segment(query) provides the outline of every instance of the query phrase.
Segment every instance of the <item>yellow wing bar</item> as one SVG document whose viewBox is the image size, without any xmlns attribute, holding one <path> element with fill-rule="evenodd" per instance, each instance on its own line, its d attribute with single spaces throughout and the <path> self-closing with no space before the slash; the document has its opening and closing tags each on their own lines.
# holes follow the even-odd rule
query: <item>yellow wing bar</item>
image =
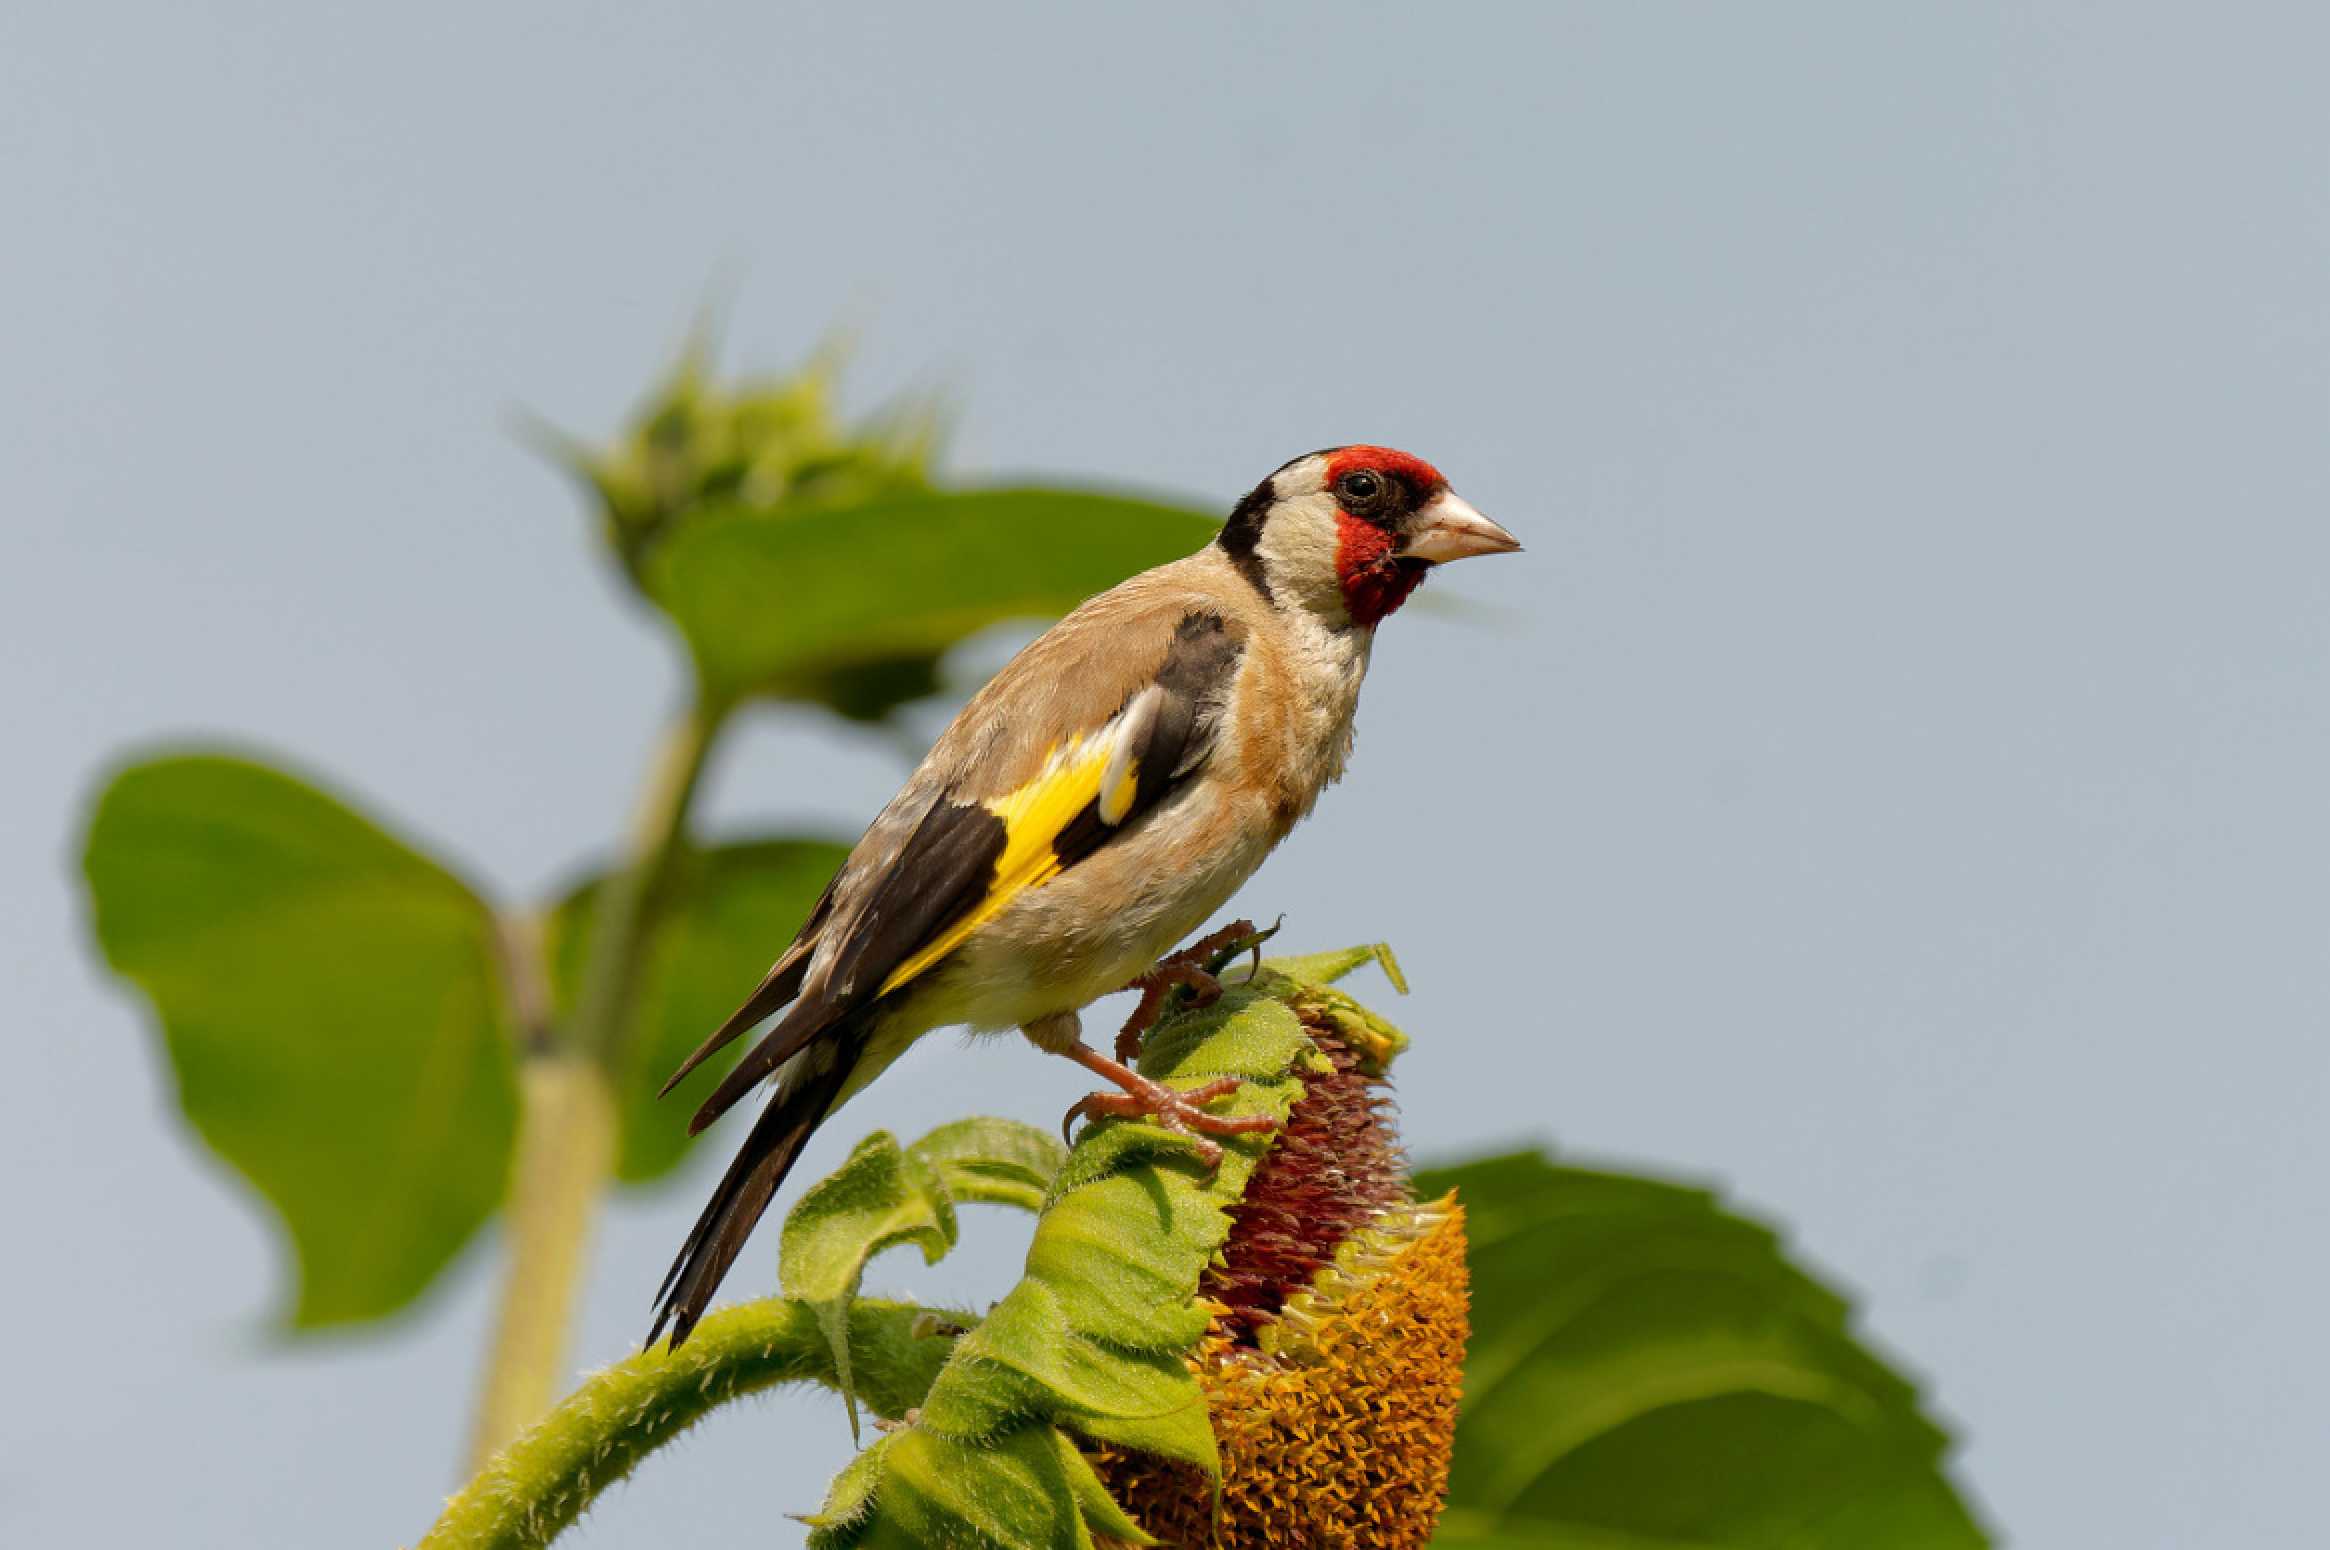
<svg viewBox="0 0 2330 1550">
<path fill-rule="evenodd" d="M 1045 883 L 1062 868 L 1052 842 L 1073 818 L 1100 795 L 1118 727 L 1096 738 L 1082 739 L 1048 759 L 1043 773 L 1034 780 L 985 806 L 1005 824 L 1005 843 L 987 893 L 970 910 L 898 966 L 881 985 L 883 995 L 918 976 L 994 916 L 1019 893 Z M 1130 805 L 1134 774 L 1129 769 L 1121 775 L 1101 813 L 1107 822 L 1119 822 Z"/>
</svg>

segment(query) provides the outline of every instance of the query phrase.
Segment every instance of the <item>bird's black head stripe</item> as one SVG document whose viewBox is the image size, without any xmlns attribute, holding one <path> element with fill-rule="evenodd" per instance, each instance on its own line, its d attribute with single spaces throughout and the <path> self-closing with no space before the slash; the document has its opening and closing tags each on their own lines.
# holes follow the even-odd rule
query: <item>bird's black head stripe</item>
<svg viewBox="0 0 2330 1550">
<path fill-rule="evenodd" d="M 1258 551 L 1262 529 L 1275 496 L 1274 476 L 1263 481 L 1244 497 L 1232 511 L 1217 540 L 1222 549 L 1267 602 L 1272 596 L 1265 569 Z"/>
</svg>

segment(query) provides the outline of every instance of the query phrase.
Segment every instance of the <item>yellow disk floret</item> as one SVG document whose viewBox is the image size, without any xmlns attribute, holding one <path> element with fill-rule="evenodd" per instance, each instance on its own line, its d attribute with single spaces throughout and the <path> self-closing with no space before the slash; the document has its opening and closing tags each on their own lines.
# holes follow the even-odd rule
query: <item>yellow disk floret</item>
<svg viewBox="0 0 2330 1550">
<path fill-rule="evenodd" d="M 1163 1545 L 1238 1550 L 1399 1550 L 1428 1544 L 1444 1499 L 1468 1332 L 1468 1290 L 1462 1210 L 1450 1199 L 1395 1208 L 1351 1237 L 1308 1287 L 1290 1299 L 1257 1345 L 1239 1340 L 1234 1325 L 1219 1320 L 1191 1360 L 1206 1394 L 1223 1464 L 1219 1498 L 1201 1471 L 1107 1449 L 1096 1460 L 1115 1497 Z"/>
</svg>

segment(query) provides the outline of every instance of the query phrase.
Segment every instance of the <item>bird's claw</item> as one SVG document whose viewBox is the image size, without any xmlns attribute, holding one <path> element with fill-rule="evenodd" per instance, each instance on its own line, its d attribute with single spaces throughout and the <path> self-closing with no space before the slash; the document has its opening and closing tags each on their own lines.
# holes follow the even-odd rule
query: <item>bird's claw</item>
<svg viewBox="0 0 2330 1550">
<path fill-rule="evenodd" d="M 1192 951 L 1206 949 L 1211 942 L 1211 959 L 1204 964 L 1209 973 L 1219 975 L 1242 954 L 1250 952 L 1253 958 L 1248 977 L 1258 971 L 1262 961 L 1261 948 L 1281 930 L 1284 919 L 1283 913 L 1267 928 L 1259 928 L 1250 920 L 1239 920 L 1195 944 Z"/>
<path fill-rule="evenodd" d="M 1235 1077 L 1221 1077 L 1182 1091 L 1137 1075 L 1123 1092 L 1092 1092 L 1071 1108 L 1063 1120 L 1063 1139 L 1071 1139 L 1075 1121 L 1116 1118 L 1144 1120 L 1189 1139 L 1201 1161 L 1209 1170 L 1218 1167 L 1223 1156 L 1221 1145 L 1211 1137 L 1267 1133 L 1278 1128 L 1279 1122 L 1269 1115 L 1227 1117 L 1207 1112 L 1202 1105 L 1235 1092 L 1242 1083 Z"/>
<path fill-rule="evenodd" d="M 1168 997 L 1177 985 L 1189 989 L 1191 1007 L 1207 1006 L 1218 1000 L 1224 991 L 1218 978 L 1195 964 L 1166 959 L 1127 988 L 1140 989 L 1140 999 L 1115 1038 L 1114 1051 L 1119 1060 L 1130 1061 L 1138 1057 L 1147 1031 L 1159 1020 Z"/>
<path fill-rule="evenodd" d="M 1151 969 L 1123 988 L 1140 991 L 1139 1001 L 1117 1035 L 1114 1048 L 1118 1060 L 1129 1061 L 1138 1056 L 1145 1034 L 1161 1017 L 1168 997 L 1177 985 L 1189 989 L 1189 1006 L 1201 1008 L 1218 1000 L 1224 989 L 1217 975 L 1241 953 L 1252 949 L 1258 967 L 1260 946 L 1278 928 L 1260 932 L 1250 919 L 1233 922 L 1160 959 Z"/>
</svg>

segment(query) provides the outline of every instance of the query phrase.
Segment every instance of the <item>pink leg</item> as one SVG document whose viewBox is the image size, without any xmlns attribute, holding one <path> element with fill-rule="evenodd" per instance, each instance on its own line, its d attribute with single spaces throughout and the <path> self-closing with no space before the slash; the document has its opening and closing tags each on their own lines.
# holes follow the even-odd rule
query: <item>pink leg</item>
<svg viewBox="0 0 2330 1550">
<path fill-rule="evenodd" d="M 1207 1113 L 1201 1105 L 1234 1092 L 1240 1084 L 1236 1078 L 1223 1077 L 1184 1091 L 1176 1090 L 1078 1042 L 1059 1052 L 1122 1089 L 1119 1093 L 1093 1093 L 1070 1109 L 1063 1122 L 1064 1136 L 1078 1118 L 1124 1117 L 1149 1119 L 1164 1128 L 1194 1138 L 1200 1155 L 1209 1167 L 1218 1166 L 1222 1153 L 1212 1136 L 1255 1134 L 1277 1130 L 1279 1122 L 1268 1116 L 1228 1117 Z"/>
</svg>

